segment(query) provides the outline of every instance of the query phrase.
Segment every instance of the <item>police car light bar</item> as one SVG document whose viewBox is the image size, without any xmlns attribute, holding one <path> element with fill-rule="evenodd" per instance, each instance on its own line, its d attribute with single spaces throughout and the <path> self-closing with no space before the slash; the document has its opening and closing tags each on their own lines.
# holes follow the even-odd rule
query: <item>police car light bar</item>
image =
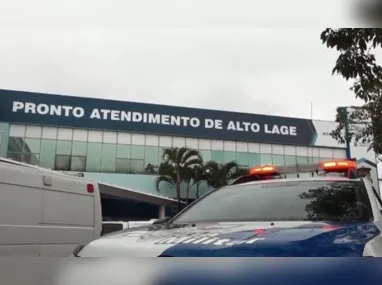
<svg viewBox="0 0 382 285">
<path fill-rule="evenodd" d="M 340 160 L 336 161 L 324 161 L 320 163 L 320 168 L 326 172 L 335 172 L 348 171 L 352 169 L 357 169 L 357 163 L 356 161 L 348 160 Z"/>
<path fill-rule="evenodd" d="M 260 166 L 254 167 L 250 169 L 250 175 L 270 175 L 279 173 L 278 169 L 277 168 L 273 166 L 268 165 L 266 166 Z"/>
</svg>

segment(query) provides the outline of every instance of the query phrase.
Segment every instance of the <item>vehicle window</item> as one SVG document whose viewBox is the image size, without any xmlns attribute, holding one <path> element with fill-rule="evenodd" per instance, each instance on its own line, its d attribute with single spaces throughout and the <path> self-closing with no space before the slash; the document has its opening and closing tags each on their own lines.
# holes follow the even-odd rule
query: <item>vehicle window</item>
<svg viewBox="0 0 382 285">
<path fill-rule="evenodd" d="M 382 201 L 378 193 L 374 187 L 375 186 L 372 186 L 373 192 L 375 196 L 378 203 L 378 205 L 380 208 L 381 210 L 382 208 Z"/>
<path fill-rule="evenodd" d="M 206 196 L 175 218 L 174 223 L 187 223 L 228 221 L 368 221 L 372 220 L 372 211 L 366 188 L 361 181 L 321 181 L 278 182 L 232 186 L 219 189 Z"/>
<path fill-rule="evenodd" d="M 123 229 L 123 225 L 122 224 L 114 223 L 109 223 L 107 224 L 102 224 L 102 231 L 101 235 L 104 235 L 112 232 L 119 231 Z"/>
</svg>

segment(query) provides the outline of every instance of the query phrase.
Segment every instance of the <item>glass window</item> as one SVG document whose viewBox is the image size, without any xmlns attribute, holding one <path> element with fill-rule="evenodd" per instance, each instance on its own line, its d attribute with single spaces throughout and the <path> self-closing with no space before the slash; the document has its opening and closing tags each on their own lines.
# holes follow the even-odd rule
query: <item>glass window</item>
<svg viewBox="0 0 382 285">
<path fill-rule="evenodd" d="M 26 163 L 33 165 L 39 165 L 39 154 L 28 153 L 24 153 L 23 156 L 23 161 Z"/>
<path fill-rule="evenodd" d="M 144 151 L 145 151 L 145 147 L 143 146 L 132 145 L 131 148 L 131 158 L 134 159 L 139 159 L 144 160 L 145 156 Z"/>
<path fill-rule="evenodd" d="M 102 147 L 102 143 L 97 143 L 89 142 L 87 148 L 86 171 L 89 171 L 96 172 L 101 170 L 101 161 Z"/>
<path fill-rule="evenodd" d="M 314 163 L 318 163 L 320 160 L 320 158 L 318 157 L 313 157 L 313 161 Z"/>
<path fill-rule="evenodd" d="M 211 151 L 203 150 L 199 150 L 199 151 L 201 154 L 203 158 L 204 162 L 207 162 L 211 160 Z"/>
<path fill-rule="evenodd" d="M 43 139 L 41 142 L 40 161 L 40 166 L 53 169 L 55 166 L 56 145 L 56 140 L 47 139 Z"/>
<path fill-rule="evenodd" d="M 224 151 L 224 163 L 227 163 L 232 161 L 236 161 L 236 152 L 232 151 Z"/>
<path fill-rule="evenodd" d="M 131 149 L 130 145 L 117 145 L 117 158 L 130 158 L 131 156 Z"/>
<path fill-rule="evenodd" d="M 160 147 L 162 148 L 159 148 L 159 161 L 162 162 L 163 160 L 163 154 L 165 149 L 168 149 L 164 147 Z"/>
<path fill-rule="evenodd" d="M 55 162 L 55 170 L 68 171 L 70 171 L 71 161 L 71 156 L 69 155 L 56 155 Z"/>
<path fill-rule="evenodd" d="M 272 155 L 270 154 L 261 154 L 261 165 L 269 165 L 267 164 L 271 165 L 272 163 Z"/>
<path fill-rule="evenodd" d="M 83 142 L 73 141 L 72 151 L 72 155 L 77 156 L 86 156 L 87 147 L 87 143 L 85 142 Z"/>
<path fill-rule="evenodd" d="M 285 155 L 285 164 L 286 166 L 291 165 L 296 165 L 297 162 L 296 157 L 297 156 L 293 156 Z"/>
<path fill-rule="evenodd" d="M 285 165 L 284 156 L 285 155 L 272 155 L 273 164 L 276 165 L 280 166 L 284 166 Z"/>
<path fill-rule="evenodd" d="M 256 153 L 250 153 L 248 154 L 249 158 L 249 161 L 250 167 L 261 165 L 261 163 L 260 154 Z"/>
<path fill-rule="evenodd" d="M 222 222 L 267 221 L 289 221 L 334 221 L 369 222 L 372 218 L 372 212 L 367 192 L 363 183 L 358 181 L 318 181 L 314 181 L 260 183 L 262 184 L 242 185 L 222 188 L 206 196 L 189 208 L 175 220 L 175 223 Z"/>
<path fill-rule="evenodd" d="M 86 169 L 86 157 L 84 156 L 72 156 L 71 161 L 71 167 L 70 167 L 72 171 L 85 171 Z"/>
<path fill-rule="evenodd" d="M 305 156 L 297 156 L 297 164 L 307 164 L 308 162 L 308 158 Z"/>
<path fill-rule="evenodd" d="M 59 155 L 71 155 L 72 149 L 72 142 L 70 141 L 57 141 L 57 148 L 56 153 Z"/>
<path fill-rule="evenodd" d="M 21 125 L 17 125 L 11 124 L 10 126 L 10 130 L 9 135 L 15 137 L 25 137 L 26 127 L 27 126 Z"/>
<path fill-rule="evenodd" d="M 247 152 L 237 152 L 236 155 L 236 159 L 238 164 L 242 166 L 251 166 L 249 162 L 249 156 Z"/>
<path fill-rule="evenodd" d="M 159 148 L 157 147 L 145 147 L 145 168 L 146 172 L 151 173 L 155 173 L 157 170 L 158 165 L 159 167 Z"/>
<path fill-rule="evenodd" d="M 141 173 L 145 171 L 144 159 L 131 159 L 130 164 L 130 169 L 132 173 Z"/>
<path fill-rule="evenodd" d="M 8 152 L 7 154 L 7 158 L 18 161 L 21 161 L 19 162 L 23 161 L 23 153 L 12 152 Z"/>
<path fill-rule="evenodd" d="M 40 153 L 40 149 L 41 141 L 40 139 L 25 139 L 24 148 L 24 153 Z"/>
<path fill-rule="evenodd" d="M 212 160 L 218 163 L 224 163 L 224 151 L 210 151 L 210 160 Z"/>
<path fill-rule="evenodd" d="M 8 144 L 8 151 L 11 152 L 23 152 L 24 146 L 24 140 L 23 138 L 15 137 L 9 137 Z"/>
<path fill-rule="evenodd" d="M 117 148 L 116 144 L 103 144 L 102 149 L 102 155 L 101 162 L 102 168 L 100 169 L 104 172 L 115 172 L 116 162 L 116 154 Z"/>
<path fill-rule="evenodd" d="M 313 163 L 314 162 L 313 157 L 307 157 L 308 164 L 309 163 Z"/>
<path fill-rule="evenodd" d="M 119 231 L 123 229 L 123 225 L 119 223 L 106 223 L 108 224 L 102 223 L 102 230 L 101 235 L 105 235 L 114 232 Z"/>
<path fill-rule="evenodd" d="M 116 172 L 119 173 L 130 173 L 130 168 L 131 162 L 130 164 L 130 159 L 122 158 L 117 158 L 116 161 Z"/>
</svg>

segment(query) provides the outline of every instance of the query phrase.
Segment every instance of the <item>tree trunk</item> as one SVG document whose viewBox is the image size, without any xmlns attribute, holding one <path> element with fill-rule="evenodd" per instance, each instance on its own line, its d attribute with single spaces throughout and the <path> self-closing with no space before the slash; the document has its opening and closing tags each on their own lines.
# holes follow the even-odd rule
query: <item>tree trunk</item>
<svg viewBox="0 0 382 285">
<path fill-rule="evenodd" d="M 200 198 L 199 197 L 199 183 L 197 183 L 196 186 L 196 199 Z"/>
<path fill-rule="evenodd" d="M 177 213 L 179 213 L 181 208 L 181 203 L 180 186 L 181 188 L 180 173 L 178 169 L 177 171 L 177 177 L 176 186 L 177 202 Z"/>
<path fill-rule="evenodd" d="M 189 197 L 190 183 L 187 184 L 186 197 L 186 203 L 188 206 L 189 201 Z"/>
</svg>

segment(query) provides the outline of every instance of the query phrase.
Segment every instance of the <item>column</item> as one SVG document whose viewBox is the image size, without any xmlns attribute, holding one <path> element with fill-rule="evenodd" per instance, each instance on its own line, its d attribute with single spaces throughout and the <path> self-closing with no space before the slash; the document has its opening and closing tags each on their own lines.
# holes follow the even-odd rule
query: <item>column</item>
<svg viewBox="0 0 382 285">
<path fill-rule="evenodd" d="M 159 219 L 165 218 L 165 211 L 166 207 L 164 205 L 160 205 L 159 208 Z"/>
</svg>

